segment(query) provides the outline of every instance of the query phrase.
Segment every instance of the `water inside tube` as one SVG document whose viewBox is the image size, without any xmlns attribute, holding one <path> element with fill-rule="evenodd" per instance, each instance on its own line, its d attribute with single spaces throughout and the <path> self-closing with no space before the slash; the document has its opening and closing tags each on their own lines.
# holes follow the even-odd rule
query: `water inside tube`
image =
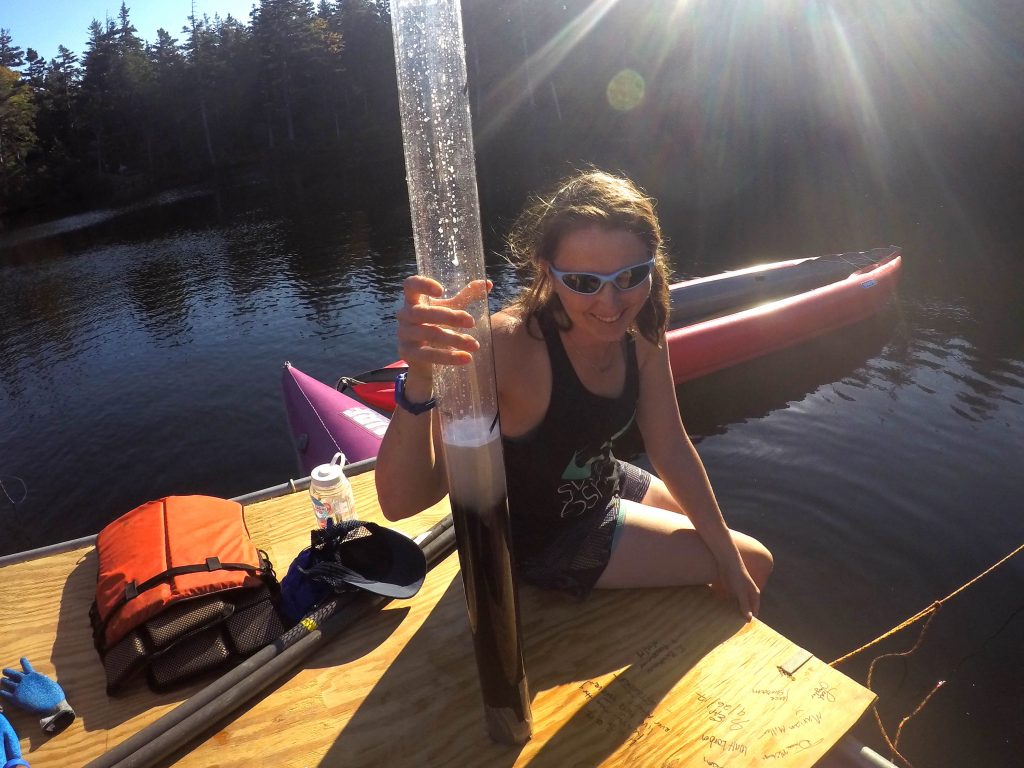
<svg viewBox="0 0 1024 768">
<path fill-rule="evenodd" d="M 443 430 L 443 443 L 449 470 L 449 480 L 452 497 L 473 508 L 487 509 L 505 497 L 506 490 L 502 451 L 499 430 L 496 424 L 491 432 L 494 417 L 471 417 L 450 421 Z"/>
</svg>

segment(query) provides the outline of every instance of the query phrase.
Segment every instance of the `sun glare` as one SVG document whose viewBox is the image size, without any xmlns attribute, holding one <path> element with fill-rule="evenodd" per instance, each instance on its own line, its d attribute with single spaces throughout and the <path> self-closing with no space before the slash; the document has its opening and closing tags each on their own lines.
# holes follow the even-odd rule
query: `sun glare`
<svg viewBox="0 0 1024 768">
<path fill-rule="evenodd" d="M 485 143 L 532 94 L 533 83 L 543 82 L 551 76 L 565 59 L 589 34 L 605 15 L 617 4 L 620 0 L 594 0 L 583 13 L 573 19 L 496 86 L 488 99 L 487 117 L 478 134 L 478 141 Z M 526 90 L 518 86 L 522 82 L 527 82 L 530 87 Z"/>
<path fill-rule="evenodd" d="M 852 215 L 842 203 L 866 188 L 877 196 L 873 208 L 895 209 L 909 166 L 933 169 L 930 184 L 939 192 L 950 215 L 960 216 L 954 172 L 958 136 L 968 131 L 1002 140 L 1016 130 L 1019 80 L 1024 70 L 1024 31 L 1011 32 L 1011 7 L 958 0 L 652 0 L 642 3 L 594 0 L 487 92 L 478 135 L 483 142 L 495 135 L 519 109 L 540 109 L 542 97 L 558 118 L 598 138 L 616 139 L 654 174 L 671 172 L 673 188 L 702 207 L 725 202 L 769 172 L 788 195 L 796 188 L 810 218 L 821 208 L 820 199 L 831 194 L 837 217 Z M 603 84 L 601 101 L 592 87 Z M 568 88 L 587 89 L 565 96 Z"/>
</svg>

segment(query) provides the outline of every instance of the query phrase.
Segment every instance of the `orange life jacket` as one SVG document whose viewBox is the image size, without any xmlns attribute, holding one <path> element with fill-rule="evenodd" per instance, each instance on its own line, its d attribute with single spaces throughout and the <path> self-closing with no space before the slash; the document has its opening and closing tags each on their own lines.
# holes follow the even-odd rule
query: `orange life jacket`
<svg viewBox="0 0 1024 768">
<path fill-rule="evenodd" d="M 132 630 L 177 602 L 214 592 L 262 585 L 264 576 L 274 579 L 272 568 L 250 539 L 244 520 L 242 508 L 237 502 L 206 496 L 171 496 L 141 505 L 108 525 L 99 534 L 96 546 L 100 562 L 93 615 L 97 648 L 110 648 Z"/>
</svg>

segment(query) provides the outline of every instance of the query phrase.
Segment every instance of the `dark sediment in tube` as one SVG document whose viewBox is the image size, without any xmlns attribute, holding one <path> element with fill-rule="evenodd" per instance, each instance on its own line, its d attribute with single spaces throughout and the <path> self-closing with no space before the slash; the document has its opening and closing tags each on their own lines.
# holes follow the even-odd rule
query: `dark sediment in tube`
<svg viewBox="0 0 1024 768">
<path fill-rule="evenodd" d="M 513 579 L 511 537 L 500 438 L 496 430 L 490 435 L 485 420 L 479 418 L 454 421 L 446 426 L 444 446 L 451 490 L 451 503 L 470 623 L 489 733 L 493 740 L 520 745 L 530 738 L 532 725 L 526 677 L 524 669 L 517 597 Z"/>
</svg>

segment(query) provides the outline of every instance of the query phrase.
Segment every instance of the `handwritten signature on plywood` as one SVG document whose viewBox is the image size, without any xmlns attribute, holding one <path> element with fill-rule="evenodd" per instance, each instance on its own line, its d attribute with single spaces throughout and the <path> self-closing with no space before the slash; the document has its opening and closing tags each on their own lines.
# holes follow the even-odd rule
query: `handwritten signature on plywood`
<svg viewBox="0 0 1024 768">
<path fill-rule="evenodd" d="M 804 765 L 820 756 L 826 738 L 838 735 L 829 726 L 827 712 L 841 696 L 839 688 L 826 666 L 807 664 L 798 679 L 789 676 L 774 682 L 758 675 L 753 685 L 740 674 L 707 675 L 676 688 L 674 694 L 654 699 L 636 681 L 683 655 L 667 643 L 653 642 L 638 650 L 634 667 L 624 669 L 609 680 L 585 680 L 576 689 L 587 702 L 581 713 L 597 726 L 606 730 L 622 723 L 637 723 L 623 743 L 628 751 L 645 741 L 662 755 L 656 762 L 664 768 L 678 768 L 699 764 L 720 768 L 768 764 Z M 665 760 L 664 745 L 680 746 Z M 700 734 L 693 733 L 694 720 L 706 724 Z"/>
</svg>

